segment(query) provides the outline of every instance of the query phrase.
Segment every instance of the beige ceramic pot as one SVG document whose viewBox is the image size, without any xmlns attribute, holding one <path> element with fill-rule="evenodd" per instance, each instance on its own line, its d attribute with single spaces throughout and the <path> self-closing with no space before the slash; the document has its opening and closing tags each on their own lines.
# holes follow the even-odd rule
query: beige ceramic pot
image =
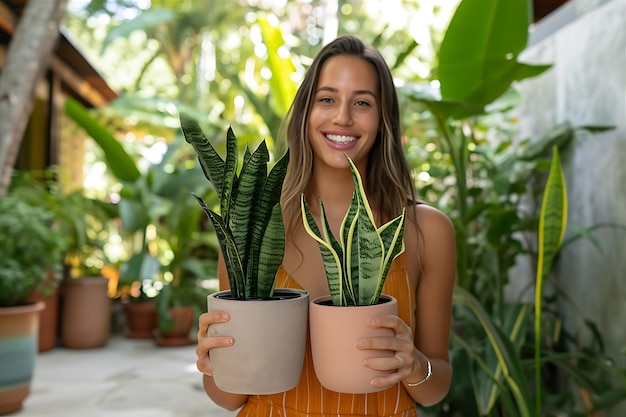
<svg viewBox="0 0 626 417">
<path fill-rule="evenodd" d="M 230 315 L 230 320 L 225 323 L 219 323 L 209 326 L 208 336 L 232 336 L 235 341 L 234 345 L 211 350 L 210 355 L 214 373 L 214 381 L 219 388 L 227 392 L 252 395 L 272 394 L 286 391 L 296 386 L 301 376 L 306 346 L 309 296 L 307 291 L 302 290 L 277 288 L 274 292 L 274 300 L 235 300 L 230 298 L 230 291 L 222 291 L 208 296 L 208 311 L 227 311 Z"/>
<path fill-rule="evenodd" d="M 391 372 L 374 370 L 363 365 L 363 360 L 369 357 L 394 356 L 392 351 L 367 350 L 360 350 L 356 348 L 356 340 L 365 337 L 395 337 L 394 332 L 390 329 L 381 329 L 371 328 L 367 326 L 368 319 L 383 315 L 397 315 L 397 299 L 387 295 L 381 295 L 381 302 L 375 305 L 367 306 L 333 306 L 329 296 L 319 297 L 312 301 L 309 308 L 312 355 L 316 374 L 322 385 L 329 390 L 343 393 L 360 394 L 376 392 L 381 388 L 372 387 L 370 382 L 373 378 L 386 375 Z"/>
</svg>

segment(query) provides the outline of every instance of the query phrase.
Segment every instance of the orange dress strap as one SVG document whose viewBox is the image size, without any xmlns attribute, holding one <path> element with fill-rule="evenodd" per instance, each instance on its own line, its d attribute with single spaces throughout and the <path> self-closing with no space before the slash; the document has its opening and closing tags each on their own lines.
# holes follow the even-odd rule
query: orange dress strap
<svg viewBox="0 0 626 417">
<path fill-rule="evenodd" d="M 330 417 L 334 416 L 357 417 L 375 416 L 396 417 L 417 417 L 416 405 L 401 383 L 383 391 L 367 394 L 345 394 L 328 390 L 321 385 L 314 371 L 309 339 L 307 346 L 301 379 L 296 387 L 286 392 L 277 394 L 250 396 L 238 414 L 238 417 L 265 417 L 269 416 L 292 417 Z M 398 301 L 398 315 L 415 331 L 416 292 L 409 276 L 404 252 L 395 259 L 391 266 L 382 292 L 394 296 Z M 301 288 L 297 282 L 289 276 L 281 266 L 277 274 L 276 288 Z"/>
</svg>

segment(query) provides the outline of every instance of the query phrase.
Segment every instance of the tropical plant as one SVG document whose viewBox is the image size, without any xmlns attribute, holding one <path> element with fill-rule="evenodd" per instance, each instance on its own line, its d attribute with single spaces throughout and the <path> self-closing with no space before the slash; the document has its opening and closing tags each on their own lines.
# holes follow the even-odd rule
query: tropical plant
<svg viewBox="0 0 626 417">
<path fill-rule="evenodd" d="M 55 226 L 59 231 L 65 241 L 65 249 L 63 263 L 69 277 L 79 277 L 99 274 L 104 265 L 109 262 L 104 250 L 105 245 L 110 236 L 116 232 L 113 220 L 118 214 L 116 206 L 85 195 L 85 190 L 80 188 L 70 191 L 64 190 L 62 186 L 63 172 L 54 167 L 44 170 L 16 171 L 11 182 L 9 192 L 19 196 L 30 204 L 43 207 L 55 214 Z"/>
<path fill-rule="evenodd" d="M 568 123 L 556 126 L 541 137 L 516 138 L 515 106 L 522 101 L 514 82 L 542 74 L 549 65 L 532 66 L 517 61 L 527 42 L 529 19 L 522 18 L 529 12 L 527 0 L 462 0 L 450 22 L 438 52 L 438 67 L 432 72 L 441 84 L 440 92 L 407 82 L 400 90 L 408 105 L 426 105 L 420 112 L 405 112 L 410 156 L 428 175 L 419 180 L 420 197 L 435 204 L 451 217 L 456 229 L 458 272 L 453 305 L 453 328 L 451 344 L 451 361 L 456 374 L 469 375 L 458 379 L 441 405 L 427 410 L 435 415 L 475 417 L 480 416 L 552 415 L 579 412 L 581 402 L 585 402 L 585 413 L 607 408 L 624 398 L 623 377 L 603 352 L 601 337 L 588 321 L 595 340 L 588 346 L 582 346 L 579 340 L 562 327 L 560 312 L 568 298 L 555 286 L 535 304 L 536 314 L 523 289 L 532 289 L 532 277 L 522 277 L 513 270 L 523 256 L 535 264 L 540 260 L 534 240 L 539 222 L 538 203 L 545 188 L 539 181 L 549 164 L 544 155 L 556 145 L 560 151 L 573 144 L 578 131 L 594 132 L 609 129 L 602 126 L 575 127 Z M 575 238 L 587 237 L 598 247 L 590 232 L 597 227 L 593 226 Z M 512 294 L 510 283 L 519 284 L 521 278 L 520 293 Z M 534 332 L 533 320 L 541 321 L 541 334 Z M 542 412 L 535 411 L 540 400 Z M 543 276 L 541 292 L 546 284 Z"/>
<path fill-rule="evenodd" d="M 526 417 L 544 415 L 546 411 L 541 400 L 541 369 L 543 365 L 543 359 L 541 355 L 542 331 L 541 321 L 544 280 L 559 249 L 563 238 L 567 221 L 567 195 L 557 146 L 553 150 L 553 158 L 543 198 L 538 231 L 538 259 L 537 263 L 534 336 L 535 344 L 533 368 L 535 372 L 535 395 L 531 396 L 528 375 L 525 371 L 521 350 L 526 334 L 523 330 L 527 324 L 530 309 L 528 305 L 520 305 L 514 311 L 513 318 L 514 325 L 505 328 L 497 324 L 489 317 L 475 298 L 467 291 L 457 287 L 454 298 L 459 304 L 467 308 L 475 315 L 487 336 L 493 355 L 482 356 L 471 350 L 472 359 L 476 360 L 489 379 L 482 379 L 482 385 L 477 391 L 483 394 L 478 396 L 479 414 L 488 415 L 492 412 L 492 408 L 499 402 L 506 411 L 506 415 Z M 454 338 L 463 345 L 468 347 L 460 336 Z M 481 380 L 473 371 L 472 381 Z"/>
<path fill-rule="evenodd" d="M 509 303 L 506 314 L 499 320 L 488 313 L 475 296 L 465 289 L 457 286 L 454 294 L 455 308 L 464 310 L 460 314 L 464 319 L 465 329 L 457 329 L 453 334 L 454 345 L 459 346 L 468 354 L 469 363 L 457 362 L 457 368 L 469 375 L 468 382 L 473 387 L 475 406 L 467 404 L 463 409 L 464 415 L 499 416 L 540 416 L 557 415 L 567 407 L 577 408 L 568 404 L 567 397 L 572 395 L 567 387 L 571 387 L 583 397 L 581 415 L 609 407 L 625 396 L 626 386 L 615 382 L 620 379 L 620 371 L 608 365 L 606 358 L 585 348 L 573 351 L 559 351 L 559 346 L 549 346 L 558 342 L 553 335 L 545 335 L 550 329 L 546 322 L 551 322 L 544 306 L 545 299 L 544 289 L 548 271 L 562 244 L 567 217 L 567 195 L 558 150 L 554 146 L 552 162 L 543 197 L 538 228 L 538 256 L 535 289 L 534 312 L 531 303 Z M 547 371 L 548 367 L 557 367 L 570 381 L 555 384 L 550 379 Z M 482 346 L 480 340 L 487 340 Z M 469 331 L 472 326 L 479 327 Z"/>
<path fill-rule="evenodd" d="M 323 233 L 320 232 L 303 196 L 301 196 L 301 207 L 305 231 L 318 242 L 322 255 L 332 301 L 334 306 L 371 305 L 378 303 L 387 274 L 393 260 L 405 250 L 403 238 L 405 222 L 405 210 L 397 217 L 377 228 L 372 211 L 367 198 L 359 172 L 351 159 L 346 155 L 352 174 L 355 190 L 350 206 L 341 224 L 339 240 L 332 235 L 326 216 L 322 200 L 319 200 Z"/>
<path fill-rule="evenodd" d="M 119 207 L 120 231 L 127 246 L 128 253 L 120 265 L 120 295 L 130 295 L 130 301 L 154 299 L 157 305 L 160 329 L 165 332 L 174 325 L 168 308 L 174 306 L 194 306 L 197 313 L 206 302 L 206 291 L 198 281 L 217 278 L 217 246 L 214 241 L 214 234 L 202 223 L 201 210 L 194 211 L 191 205 L 195 203 L 191 193 L 201 195 L 208 199 L 213 191 L 206 182 L 198 180 L 201 167 L 193 163 L 193 152 L 187 152 L 182 148 L 183 139 L 167 145 L 161 161 L 151 163 L 142 171 L 131 155 L 99 121 L 74 100 L 67 100 L 65 108 L 68 115 L 86 130 L 103 151 L 105 161 L 111 173 L 121 184 Z"/>
<path fill-rule="evenodd" d="M 268 173 L 269 152 L 264 140 L 253 153 L 246 147 L 241 169 L 238 174 L 239 157 L 238 142 L 232 128 L 228 128 L 226 158 L 222 159 L 205 135 L 196 121 L 184 113 L 180 117 L 182 129 L 186 139 L 193 147 L 206 177 L 214 187 L 219 197 L 220 207 L 220 214 L 210 209 L 201 197 L 196 198 L 214 227 L 226 264 L 232 297 L 238 299 L 262 299 L 271 298 L 274 290 L 276 273 L 282 261 L 285 243 L 284 228 L 280 203 L 280 194 L 290 155 L 286 152 Z"/>
<path fill-rule="evenodd" d="M 17 195 L 8 194 L 0 199 L 0 307 L 16 306 L 25 303 L 27 298 L 46 278 L 49 270 L 53 271 L 57 275 L 61 273 L 63 257 L 66 243 L 55 222 L 54 213 L 46 208 L 31 204 Z"/>
</svg>

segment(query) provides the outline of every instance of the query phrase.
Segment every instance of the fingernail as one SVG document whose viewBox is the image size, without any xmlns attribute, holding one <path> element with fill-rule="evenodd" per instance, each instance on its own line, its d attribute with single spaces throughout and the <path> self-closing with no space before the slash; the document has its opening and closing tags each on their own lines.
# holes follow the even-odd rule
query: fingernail
<svg viewBox="0 0 626 417">
<path fill-rule="evenodd" d="M 360 348 L 364 347 L 364 342 L 360 340 L 357 340 L 355 344 L 356 346 L 356 348 Z"/>
</svg>

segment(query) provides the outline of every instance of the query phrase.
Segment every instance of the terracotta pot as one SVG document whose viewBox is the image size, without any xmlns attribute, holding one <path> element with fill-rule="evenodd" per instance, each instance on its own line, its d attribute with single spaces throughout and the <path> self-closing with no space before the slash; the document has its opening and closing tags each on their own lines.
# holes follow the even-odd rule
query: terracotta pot
<svg viewBox="0 0 626 417">
<path fill-rule="evenodd" d="M 44 308 L 40 313 L 38 337 L 38 352 L 46 352 L 56 347 L 57 343 L 58 328 L 59 306 L 59 293 L 58 288 L 51 289 L 49 294 L 45 294 L 38 290 L 29 296 L 29 301 L 34 302 L 40 301 L 44 303 Z"/>
<path fill-rule="evenodd" d="M 382 295 L 380 304 L 368 306 L 333 306 L 329 296 L 319 297 L 312 301 L 309 308 L 312 357 L 316 374 L 322 385 L 329 390 L 344 393 L 360 394 L 376 392 L 382 388 L 372 387 L 370 383 L 371 379 L 388 374 L 390 371 L 380 371 L 365 367 L 362 362 L 369 357 L 393 356 L 393 352 L 389 351 L 367 350 L 360 350 L 356 348 L 356 340 L 365 337 L 395 337 L 394 332 L 390 329 L 375 329 L 367 326 L 368 319 L 383 315 L 397 315 L 397 299 L 387 295 Z"/>
<path fill-rule="evenodd" d="M 30 392 L 30 386 L 34 370 L 38 347 L 37 342 L 39 322 L 39 313 L 44 307 L 44 302 L 38 302 L 31 304 L 14 307 L 0 307 L 0 415 L 6 415 L 20 410 L 24 401 Z"/>
<path fill-rule="evenodd" d="M 286 391 L 296 386 L 301 376 L 306 345 L 309 295 L 307 291 L 287 289 L 275 289 L 276 300 L 251 300 L 241 301 L 230 298 L 230 291 L 222 291 L 208 296 L 208 311 L 227 311 L 230 315 L 230 321 L 211 325 L 208 331 L 209 336 L 232 336 L 236 342 L 232 346 L 213 349 L 210 353 L 214 374 L 214 381 L 219 388 L 227 392 L 245 394 L 272 394 Z"/>
<path fill-rule="evenodd" d="M 169 332 L 163 332 L 157 331 L 156 343 L 157 345 L 166 347 L 171 346 L 183 346 L 195 343 L 195 341 L 190 338 L 190 332 L 193 326 L 195 317 L 193 307 L 189 306 L 183 306 L 179 307 L 170 307 L 169 310 L 170 314 L 174 320 L 174 326 Z"/>
<path fill-rule="evenodd" d="M 108 280 L 101 277 L 86 277 L 75 279 L 66 279 L 62 284 L 62 308 L 61 337 L 63 346 L 72 349 L 89 349 L 102 347 L 107 343 L 110 332 L 111 320 L 111 301 L 108 295 Z"/>
<path fill-rule="evenodd" d="M 30 294 L 27 301 L 32 304 L 42 300 L 45 305 L 39 316 L 38 351 L 43 352 L 53 349 L 57 344 L 59 313 L 59 294 L 58 285 L 53 271 L 48 271 L 46 278 L 35 291 Z"/>
<path fill-rule="evenodd" d="M 126 321 L 126 337 L 133 339 L 150 339 L 154 337 L 154 334 L 157 327 L 157 311 L 154 302 L 150 301 L 143 301 L 139 302 L 129 302 L 124 304 L 124 310 Z"/>
</svg>

